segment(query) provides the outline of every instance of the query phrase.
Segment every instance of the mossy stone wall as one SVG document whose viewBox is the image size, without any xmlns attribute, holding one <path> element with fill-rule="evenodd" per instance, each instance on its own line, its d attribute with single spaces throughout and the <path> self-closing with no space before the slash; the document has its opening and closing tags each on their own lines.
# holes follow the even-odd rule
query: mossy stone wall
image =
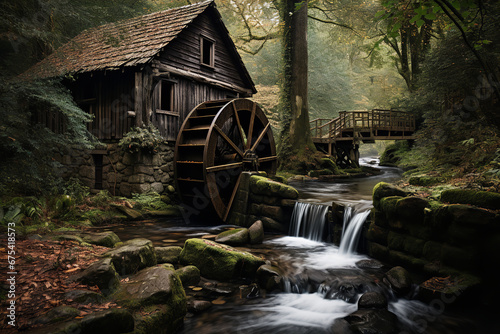
<svg viewBox="0 0 500 334">
<path fill-rule="evenodd" d="M 119 147 L 117 142 L 109 142 L 100 150 L 86 150 L 71 148 L 62 151 L 54 158 L 62 164 L 60 172 L 64 179 L 75 177 L 91 189 L 96 189 L 96 169 L 94 156 L 102 156 L 102 189 L 107 190 L 113 195 L 130 197 L 134 193 L 144 193 L 152 190 L 161 194 L 170 186 L 174 185 L 174 168 L 173 164 L 174 150 L 174 144 L 166 142 L 159 147 L 158 151 L 153 154 L 139 152 L 133 154 L 126 152 Z"/>
<path fill-rule="evenodd" d="M 500 238 L 500 212 L 469 204 L 450 204 L 422 198 L 407 196 L 402 196 L 403 191 L 387 184 L 379 184 L 374 188 L 373 199 L 372 220 L 366 232 L 366 237 L 368 241 L 369 255 L 373 257 L 393 265 L 400 265 L 431 276 L 455 275 L 464 273 L 476 276 L 486 281 L 491 279 L 491 270 L 500 264 L 500 251 L 496 245 Z M 473 204 L 482 205 L 478 196 Z M 467 192 L 468 196 L 472 196 L 472 192 Z M 490 201 L 486 201 L 486 206 L 490 205 Z M 492 260 L 497 262 L 493 267 Z"/>
<path fill-rule="evenodd" d="M 246 227 L 251 226 L 256 220 L 261 220 L 264 226 L 264 230 L 278 232 L 287 232 L 293 208 L 298 197 L 298 191 L 290 186 L 258 174 L 259 173 L 243 172 L 239 188 L 232 207 L 228 222 L 230 224 Z"/>
</svg>

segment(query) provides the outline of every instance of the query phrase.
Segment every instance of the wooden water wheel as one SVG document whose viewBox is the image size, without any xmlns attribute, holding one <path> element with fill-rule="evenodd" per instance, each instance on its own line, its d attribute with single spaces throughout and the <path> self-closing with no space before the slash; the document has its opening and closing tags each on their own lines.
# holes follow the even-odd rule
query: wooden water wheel
<svg viewBox="0 0 500 334">
<path fill-rule="evenodd" d="M 259 106 L 255 103 L 247 99 L 206 101 L 193 109 L 183 123 L 176 142 L 174 160 L 175 175 L 177 187 L 184 204 L 198 212 L 211 212 L 224 221 L 227 219 L 239 185 L 242 171 L 265 171 L 271 175 L 275 173 L 277 164 L 275 143 L 269 121 Z"/>
</svg>

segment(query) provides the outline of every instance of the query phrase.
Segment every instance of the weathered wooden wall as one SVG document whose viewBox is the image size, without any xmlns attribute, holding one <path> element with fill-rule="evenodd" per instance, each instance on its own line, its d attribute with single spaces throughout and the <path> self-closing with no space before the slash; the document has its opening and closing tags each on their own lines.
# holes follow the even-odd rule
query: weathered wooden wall
<svg viewBox="0 0 500 334">
<path fill-rule="evenodd" d="M 244 80 L 242 75 L 245 70 L 239 63 L 239 59 L 235 59 L 234 52 L 230 51 L 231 45 L 229 45 L 225 39 L 227 33 L 223 33 L 222 28 L 215 24 L 216 19 L 211 18 L 210 15 L 218 15 L 209 9 L 198 17 L 190 24 L 189 28 L 180 33 L 175 40 L 171 42 L 166 50 L 159 55 L 159 61 L 163 64 L 195 74 L 200 75 L 241 88 L 245 87 L 249 90 L 248 83 Z M 200 36 L 205 36 L 215 41 L 215 57 L 214 68 L 202 65 L 200 62 Z"/>
</svg>

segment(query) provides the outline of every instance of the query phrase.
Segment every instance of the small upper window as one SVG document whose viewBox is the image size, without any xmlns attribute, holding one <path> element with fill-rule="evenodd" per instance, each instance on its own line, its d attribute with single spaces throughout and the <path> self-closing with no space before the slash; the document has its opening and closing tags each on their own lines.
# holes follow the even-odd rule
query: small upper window
<svg viewBox="0 0 500 334">
<path fill-rule="evenodd" d="M 207 66 L 214 67 L 214 57 L 215 53 L 214 46 L 214 41 L 204 37 L 201 37 L 201 43 L 200 47 L 201 51 L 201 64 Z"/>
</svg>

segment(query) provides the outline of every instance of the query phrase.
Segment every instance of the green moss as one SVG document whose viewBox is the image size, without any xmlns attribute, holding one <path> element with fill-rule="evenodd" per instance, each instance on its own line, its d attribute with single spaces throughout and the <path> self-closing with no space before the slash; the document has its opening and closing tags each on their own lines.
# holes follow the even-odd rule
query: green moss
<svg viewBox="0 0 500 334">
<path fill-rule="evenodd" d="M 385 197 L 381 199 L 379 205 L 380 211 L 382 211 L 385 215 L 388 220 L 392 220 L 396 219 L 397 215 L 397 213 L 398 201 L 404 198 L 400 196 L 388 196 L 390 197 Z"/>
<path fill-rule="evenodd" d="M 406 196 L 406 192 L 399 188 L 395 186 L 385 182 L 379 182 L 373 189 L 373 204 L 376 209 L 380 210 L 380 208 L 379 204 L 381 199 L 385 197 L 394 196 Z"/>
<path fill-rule="evenodd" d="M 428 186 L 432 186 L 443 182 L 446 180 L 442 177 L 438 177 L 426 175 L 414 175 L 416 176 L 411 176 L 408 181 L 410 185 L 423 186 L 427 187 Z"/>
<path fill-rule="evenodd" d="M 250 179 L 250 188 L 253 193 L 260 195 L 272 196 L 277 197 L 293 199 L 297 199 L 299 195 L 296 189 L 288 185 L 277 182 L 265 177 L 254 175 L 252 175 Z"/>
<path fill-rule="evenodd" d="M 441 201 L 444 202 L 450 203 L 469 204 L 484 208 L 496 210 L 500 209 L 500 193 L 483 191 L 460 189 L 452 189 L 441 192 Z"/>
<path fill-rule="evenodd" d="M 200 270 L 202 277 L 224 280 L 240 277 L 249 277 L 253 276 L 260 265 L 264 264 L 263 260 L 249 253 L 240 251 L 234 248 L 208 240 L 200 239 L 188 239 L 185 243 L 184 247 L 180 255 L 180 261 L 184 264 L 192 264 Z"/>
<path fill-rule="evenodd" d="M 341 175 L 345 174 L 345 172 L 337 166 L 335 162 L 332 159 L 328 158 L 321 158 L 320 161 L 320 166 L 324 169 L 330 170 L 333 175 Z"/>
</svg>

